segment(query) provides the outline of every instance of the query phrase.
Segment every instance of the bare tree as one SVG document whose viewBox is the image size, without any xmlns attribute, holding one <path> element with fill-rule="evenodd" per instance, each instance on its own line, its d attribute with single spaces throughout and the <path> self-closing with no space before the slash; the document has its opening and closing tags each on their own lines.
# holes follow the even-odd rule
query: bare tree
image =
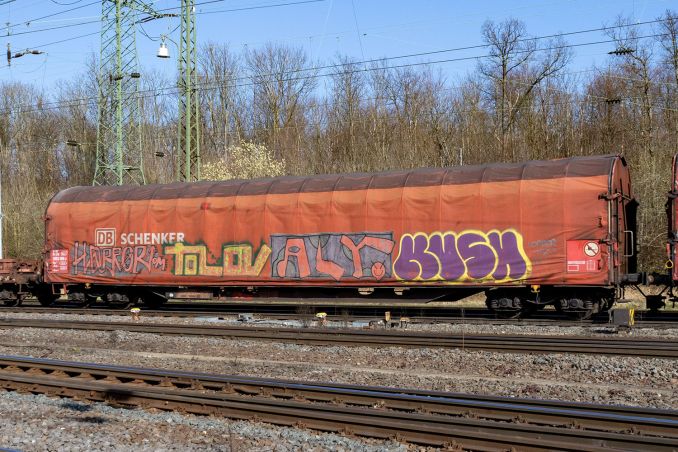
<svg viewBox="0 0 678 452">
<path fill-rule="evenodd" d="M 545 79 L 556 74 L 566 66 L 570 59 L 571 53 L 561 38 L 556 38 L 545 43 L 542 47 L 538 47 L 538 41 L 528 37 L 524 24 L 519 20 L 511 19 L 499 24 L 487 20 L 482 28 L 483 41 L 489 46 L 488 58 L 480 63 L 478 67 L 480 72 L 489 81 L 485 91 L 493 106 L 495 117 L 496 138 L 500 145 L 502 158 L 516 158 L 513 149 L 509 157 L 506 149 L 508 134 L 515 123 L 522 107 L 526 105 L 534 89 Z"/>
<path fill-rule="evenodd" d="M 645 151 L 651 155 L 653 151 L 651 136 L 654 128 L 653 117 L 653 86 L 655 71 L 653 65 L 653 57 L 654 51 L 652 41 L 645 40 L 639 37 L 638 28 L 632 24 L 631 20 L 620 16 L 615 23 L 615 28 L 608 29 L 607 33 L 615 42 L 621 63 L 622 75 L 628 82 L 631 94 L 626 100 L 635 106 L 640 107 L 640 131 Z"/>
<path fill-rule="evenodd" d="M 205 115 L 204 140 L 207 144 L 206 151 L 213 150 L 217 153 L 221 153 L 231 145 L 239 143 L 242 139 L 245 131 L 239 108 L 242 103 L 241 94 L 242 90 L 240 86 L 244 81 L 244 75 L 239 56 L 232 53 L 226 45 L 209 42 L 203 47 L 199 56 L 199 60 L 202 83 L 205 87 L 202 99 L 204 105 Z"/>
<path fill-rule="evenodd" d="M 362 153 L 358 143 L 358 133 L 364 119 L 361 102 L 366 96 L 367 89 L 363 73 L 358 65 L 348 58 L 340 58 L 338 64 L 340 68 L 332 76 L 332 82 L 330 98 L 328 132 L 334 135 L 331 158 L 333 167 L 340 171 L 357 171 L 364 162 L 361 158 Z"/>
<path fill-rule="evenodd" d="M 298 143 L 298 136 L 303 130 L 305 123 L 303 116 L 303 106 L 309 99 L 316 85 L 316 70 L 310 69 L 311 63 L 302 49 L 275 45 L 268 43 L 262 49 L 252 50 L 246 53 L 245 59 L 251 82 L 252 109 L 255 116 L 253 125 L 266 131 L 266 140 L 270 149 L 298 168 L 300 164 L 299 149 L 284 148 L 286 143 Z M 288 155 L 283 155 L 286 149 Z"/>
</svg>

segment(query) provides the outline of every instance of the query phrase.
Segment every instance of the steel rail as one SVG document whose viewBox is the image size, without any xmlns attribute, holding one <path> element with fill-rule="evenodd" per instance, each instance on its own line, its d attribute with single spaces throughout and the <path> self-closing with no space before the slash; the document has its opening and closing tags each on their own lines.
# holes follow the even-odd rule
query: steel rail
<svg viewBox="0 0 678 452">
<path fill-rule="evenodd" d="M 0 328 L 32 328 L 113 331 L 119 330 L 143 333 L 222 337 L 232 339 L 266 340 L 317 345 L 384 346 L 457 348 L 506 352 L 569 353 L 580 353 L 669 358 L 678 358 L 678 341 L 643 339 L 620 339 L 579 336 L 495 335 L 465 335 L 407 331 L 346 329 L 332 328 L 278 328 L 220 325 L 182 325 L 124 322 L 90 322 L 86 321 L 19 319 L 0 318 Z"/>
<path fill-rule="evenodd" d="M 218 414 L 239 418 L 252 418 L 283 425 L 299 424 L 320 430 L 341 431 L 383 438 L 396 436 L 409 441 L 431 445 L 457 444 L 467 448 L 497 450 L 517 447 L 523 450 L 674 450 L 678 445 L 678 412 L 635 407 L 609 406 L 578 403 L 470 395 L 406 389 L 299 382 L 261 378 L 217 375 L 7 356 L 0 356 L 0 387 L 80 398 L 117 404 L 182 410 L 198 414 Z"/>
<path fill-rule="evenodd" d="M 172 302 L 155 309 L 140 307 L 145 314 L 151 316 L 169 316 L 186 317 L 224 315 L 234 315 L 247 312 L 264 316 L 278 316 L 282 318 L 312 318 L 316 312 L 326 312 L 328 316 L 336 320 L 360 318 L 383 318 L 384 312 L 389 311 L 394 319 L 404 316 L 414 321 L 456 321 L 462 319 L 466 321 L 498 321 L 515 324 L 542 322 L 554 322 L 572 325 L 609 324 L 609 316 L 604 313 L 595 315 L 592 319 L 582 320 L 568 320 L 561 314 L 552 310 L 538 311 L 528 318 L 500 318 L 485 308 L 415 306 L 360 305 L 298 304 L 284 304 L 244 301 L 227 303 Z M 119 315 L 127 311 L 121 308 L 111 308 L 104 305 L 84 308 L 74 304 L 60 303 L 46 307 L 36 304 L 27 306 L 25 300 L 22 306 L 16 307 L 0 306 L 0 312 L 65 313 L 103 315 Z M 678 311 L 661 311 L 635 310 L 636 323 L 678 324 Z"/>
<path fill-rule="evenodd" d="M 487 312 L 482 313 L 476 312 L 465 315 L 455 315 L 449 311 L 442 313 L 438 316 L 430 315 L 414 315 L 407 317 L 407 323 L 418 324 L 454 323 L 500 325 L 531 326 L 614 326 L 606 319 L 598 317 L 586 320 L 566 320 L 556 316 L 541 316 L 537 318 L 509 319 L 498 318 Z M 0 306 L 0 314 L 7 313 L 58 314 L 105 316 L 129 316 L 127 310 L 96 307 L 92 308 L 64 307 L 60 306 L 44 307 L 29 306 L 13 307 Z M 236 308 L 231 307 L 227 309 L 217 308 L 210 310 L 191 310 L 187 308 L 173 309 L 169 307 L 165 309 L 142 309 L 141 314 L 145 317 L 178 318 L 218 317 L 233 316 L 249 312 L 246 306 Z M 259 309 L 250 313 L 258 317 L 255 321 L 268 319 L 310 321 L 317 320 L 315 314 L 280 312 L 274 309 L 268 311 Z M 649 320 L 636 320 L 634 328 L 678 328 L 678 319 L 671 316 L 646 316 Z M 326 316 L 327 320 L 337 322 L 371 322 L 384 321 L 383 312 L 379 315 L 330 314 Z M 393 322 L 397 323 L 401 316 L 393 316 Z"/>
</svg>

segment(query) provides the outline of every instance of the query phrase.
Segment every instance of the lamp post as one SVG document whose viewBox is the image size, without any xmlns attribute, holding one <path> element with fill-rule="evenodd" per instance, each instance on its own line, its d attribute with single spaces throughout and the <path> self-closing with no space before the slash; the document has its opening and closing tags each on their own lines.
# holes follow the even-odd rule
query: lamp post
<svg viewBox="0 0 678 452">
<path fill-rule="evenodd" d="M 2 206 L 2 172 L 0 166 L 0 259 L 4 259 L 4 245 L 3 241 L 4 231 L 4 216 Z M 31 54 L 36 55 L 43 54 L 43 51 L 26 49 L 26 50 L 12 54 L 10 42 L 7 45 L 7 60 L 8 66 L 11 66 L 11 60 L 17 58 L 27 55 Z M 9 3 L 10 2 L 6 2 L 2 4 Z"/>
<path fill-rule="evenodd" d="M 166 43 L 167 39 L 178 47 L 179 93 L 179 124 L 176 169 L 176 177 L 178 181 L 192 182 L 200 179 L 200 144 L 199 101 L 198 97 L 195 43 L 195 23 L 192 17 L 193 9 L 185 6 L 193 0 L 182 0 L 182 33 L 180 43 L 176 42 L 166 35 L 160 35 L 161 41 L 156 57 L 165 59 L 170 58 L 169 48 Z"/>
<path fill-rule="evenodd" d="M 75 147 L 80 155 L 78 160 L 83 163 L 83 167 L 82 172 L 83 170 L 83 176 L 87 175 L 88 174 L 87 170 L 87 166 L 88 162 L 87 161 L 82 154 L 82 145 L 84 144 L 76 140 L 70 139 L 65 142 L 66 145 L 71 147 Z"/>
</svg>

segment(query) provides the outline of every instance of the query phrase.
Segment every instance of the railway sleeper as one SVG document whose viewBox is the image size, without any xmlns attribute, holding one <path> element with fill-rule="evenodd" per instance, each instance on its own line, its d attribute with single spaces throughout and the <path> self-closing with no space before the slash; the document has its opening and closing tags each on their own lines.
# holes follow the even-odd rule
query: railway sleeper
<svg viewBox="0 0 678 452">
<path fill-rule="evenodd" d="M 79 383 L 50 381 L 30 382 L 16 380 L 11 382 L 4 381 L 0 384 L 8 389 L 23 390 L 33 393 L 46 393 L 54 395 L 64 395 L 80 400 L 104 401 L 114 406 L 125 407 L 135 406 L 206 415 L 220 415 L 232 418 L 257 420 L 282 425 L 303 424 L 307 427 L 323 431 L 351 431 L 357 435 L 380 437 L 396 435 L 407 441 L 439 446 L 450 441 L 460 441 L 466 447 L 474 448 L 504 444 L 510 447 L 543 447 L 560 450 L 564 445 L 570 445 L 569 450 L 603 450 L 607 447 L 620 447 L 641 448 L 649 446 L 671 451 L 676 442 L 670 438 L 623 435 L 609 431 L 597 432 L 526 424 L 453 418 L 416 414 L 406 415 L 375 410 L 354 408 L 330 408 L 321 410 L 289 402 L 284 404 L 256 399 L 212 400 L 209 396 L 180 392 L 170 394 L 125 388 L 115 385 L 89 387 Z M 482 437 L 482 445 L 476 442 Z"/>
</svg>

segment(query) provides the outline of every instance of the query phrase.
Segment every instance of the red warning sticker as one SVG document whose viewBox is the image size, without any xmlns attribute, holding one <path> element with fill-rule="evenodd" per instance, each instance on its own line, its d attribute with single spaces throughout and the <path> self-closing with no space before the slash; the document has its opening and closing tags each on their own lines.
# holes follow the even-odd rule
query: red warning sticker
<svg viewBox="0 0 678 452">
<path fill-rule="evenodd" d="M 597 272 L 602 269 L 601 249 L 600 242 L 593 240 L 572 240 L 567 242 L 567 273 L 590 273 Z"/>
</svg>

